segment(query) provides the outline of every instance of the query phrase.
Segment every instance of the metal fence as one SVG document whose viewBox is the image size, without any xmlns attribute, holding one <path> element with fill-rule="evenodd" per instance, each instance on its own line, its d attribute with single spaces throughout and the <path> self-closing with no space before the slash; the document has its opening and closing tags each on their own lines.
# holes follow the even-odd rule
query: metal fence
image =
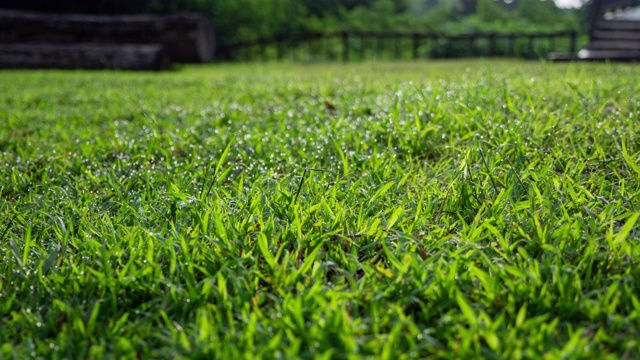
<svg viewBox="0 0 640 360">
<path fill-rule="evenodd" d="M 574 31 L 567 31 L 546 33 L 534 32 L 506 33 L 488 32 L 459 34 L 427 33 L 343 31 L 341 32 L 310 32 L 301 34 L 285 35 L 223 45 L 219 47 L 216 57 L 222 61 L 271 61 L 278 60 L 307 61 L 359 61 L 373 59 L 421 59 L 432 58 L 489 57 L 504 56 L 526 58 L 543 58 L 550 52 L 576 52 L 578 34 Z"/>
</svg>

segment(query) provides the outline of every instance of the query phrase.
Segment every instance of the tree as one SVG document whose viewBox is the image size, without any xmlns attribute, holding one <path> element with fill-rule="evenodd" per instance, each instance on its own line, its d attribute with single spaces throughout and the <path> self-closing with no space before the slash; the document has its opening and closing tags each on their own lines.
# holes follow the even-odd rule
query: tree
<svg viewBox="0 0 640 360">
<path fill-rule="evenodd" d="M 477 6 L 477 10 L 476 14 L 481 21 L 490 22 L 500 21 L 507 20 L 509 16 L 506 10 L 495 0 L 478 0 Z"/>
<path fill-rule="evenodd" d="M 458 0 L 457 7 L 456 5 L 457 15 L 463 16 L 467 16 L 476 13 L 477 3 L 478 0 Z"/>
<path fill-rule="evenodd" d="M 518 17 L 525 19 L 532 23 L 545 24 L 557 24 L 559 19 L 564 17 L 561 10 L 556 5 L 554 1 L 550 0 L 519 0 L 516 10 Z"/>
</svg>

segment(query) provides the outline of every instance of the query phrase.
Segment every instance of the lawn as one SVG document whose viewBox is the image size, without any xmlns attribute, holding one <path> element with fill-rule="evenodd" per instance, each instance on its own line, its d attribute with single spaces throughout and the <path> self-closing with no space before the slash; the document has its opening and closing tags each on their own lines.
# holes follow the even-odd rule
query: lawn
<svg viewBox="0 0 640 360">
<path fill-rule="evenodd" d="M 496 60 L 442 62 L 299 65 L 288 64 L 195 66 L 164 73 L 65 71 L 1 71 L 0 80 L 0 358 L 319 358 L 634 358 L 640 353 L 640 66 L 626 64 L 558 64 Z"/>
</svg>

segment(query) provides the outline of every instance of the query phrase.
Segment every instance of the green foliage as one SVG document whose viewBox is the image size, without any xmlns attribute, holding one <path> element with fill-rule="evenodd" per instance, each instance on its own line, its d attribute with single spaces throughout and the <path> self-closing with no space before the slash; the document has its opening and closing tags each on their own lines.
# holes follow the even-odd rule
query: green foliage
<svg viewBox="0 0 640 360">
<path fill-rule="evenodd" d="M 0 357 L 6 358 L 431 358 L 620 358 L 640 352 L 640 301 L 637 289 L 640 272 L 640 173 L 639 102 L 638 68 L 632 65 L 460 61 L 448 62 L 341 65 L 227 65 L 188 67 L 175 72 L 149 73 L 78 71 L 0 71 Z"/>
<path fill-rule="evenodd" d="M 557 23 L 559 19 L 563 19 L 563 15 L 560 9 L 557 8 L 552 0 L 537 0 L 535 1 L 530 0 L 526 1 L 519 1 L 516 11 L 517 16 L 532 23 L 547 24 L 552 24 Z"/>
<path fill-rule="evenodd" d="M 305 28 L 304 24 L 309 15 L 309 11 L 303 2 L 296 0 L 191 0 L 180 1 L 166 0 L 155 0 L 148 6 L 148 11 L 163 13 L 178 11 L 195 11 L 210 16 L 214 23 L 219 43 L 224 44 L 274 36 L 280 34 L 290 34 L 300 31 Z"/>
<path fill-rule="evenodd" d="M 477 10 L 476 14 L 479 20 L 486 22 L 491 22 L 504 21 L 508 19 L 509 15 L 507 11 L 502 8 L 497 4 L 496 0 L 478 0 L 477 6 Z"/>
<path fill-rule="evenodd" d="M 451 3 L 445 2 L 437 5 L 433 7 L 421 17 L 421 23 L 428 29 L 435 32 L 440 31 L 446 31 L 445 26 L 449 24 L 455 23 L 455 14 L 454 9 Z"/>
<path fill-rule="evenodd" d="M 530 0 L 517 2 L 514 9 L 508 4 L 494 0 L 428 1 L 422 2 L 399 0 L 323 0 L 319 1 L 303 0 L 186 0 L 182 1 L 166 0 L 154 0 L 147 10 L 155 12 L 165 12 L 183 10 L 198 11 L 209 15 L 214 21 L 220 45 L 242 41 L 273 37 L 277 35 L 291 35 L 307 31 L 374 30 L 390 30 L 459 32 L 472 31 L 533 31 L 564 30 L 583 27 L 577 26 L 578 13 L 574 11 L 564 11 L 557 9 L 551 0 Z"/>
<path fill-rule="evenodd" d="M 375 0 L 371 6 L 358 6 L 349 11 L 344 10 L 339 13 L 339 17 L 341 25 L 341 29 L 366 30 L 388 30 L 392 29 L 399 30 L 407 30 L 415 28 L 417 22 L 415 18 L 406 13 L 396 13 L 396 7 L 392 0 Z"/>
</svg>

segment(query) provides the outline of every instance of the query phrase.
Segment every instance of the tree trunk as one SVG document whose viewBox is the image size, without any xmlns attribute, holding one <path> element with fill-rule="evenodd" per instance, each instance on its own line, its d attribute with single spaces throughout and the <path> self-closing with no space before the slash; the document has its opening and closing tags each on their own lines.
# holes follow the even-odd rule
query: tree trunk
<svg viewBox="0 0 640 360">
<path fill-rule="evenodd" d="M 170 62 L 161 45 L 132 45 L 110 44 L 0 44 L 0 67 L 23 68 L 28 68 L 97 69 L 103 68 L 133 70 L 162 70 L 168 68 Z"/>
<path fill-rule="evenodd" d="M 67 44 L 82 43 L 105 44 L 161 44 L 172 62 L 193 63 L 208 62 L 212 60 L 215 45 L 212 25 L 208 18 L 199 14 L 185 13 L 162 16 L 154 15 L 133 15 L 111 16 L 43 14 L 37 13 L 6 10 L 0 10 L 0 43 L 8 44 L 31 43 L 50 43 Z"/>
</svg>

